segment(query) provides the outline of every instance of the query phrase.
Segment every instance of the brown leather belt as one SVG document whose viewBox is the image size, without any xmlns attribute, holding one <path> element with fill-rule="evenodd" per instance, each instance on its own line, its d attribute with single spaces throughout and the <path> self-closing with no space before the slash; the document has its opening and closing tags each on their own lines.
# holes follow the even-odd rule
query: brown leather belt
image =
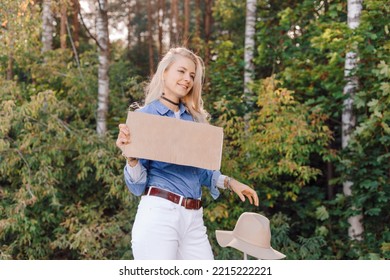
<svg viewBox="0 0 390 280">
<path fill-rule="evenodd" d="M 187 209 L 197 210 L 201 208 L 202 204 L 201 200 L 188 198 L 185 198 L 181 196 L 171 192 L 159 188 L 151 187 L 147 187 L 145 191 L 145 195 L 156 196 L 166 199 L 182 206 Z"/>
</svg>

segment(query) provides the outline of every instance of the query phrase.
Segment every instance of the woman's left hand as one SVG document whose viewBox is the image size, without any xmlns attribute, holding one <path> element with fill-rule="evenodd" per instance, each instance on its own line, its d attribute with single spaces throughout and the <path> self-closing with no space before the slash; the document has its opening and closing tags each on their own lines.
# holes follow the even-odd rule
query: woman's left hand
<svg viewBox="0 0 390 280">
<path fill-rule="evenodd" d="M 254 206 L 259 206 L 259 199 L 257 194 L 255 190 L 254 190 L 248 186 L 232 178 L 231 179 L 229 183 L 229 184 L 233 192 L 234 191 L 244 203 L 245 199 L 245 197 L 247 197 L 250 203 L 256 205 Z"/>
</svg>

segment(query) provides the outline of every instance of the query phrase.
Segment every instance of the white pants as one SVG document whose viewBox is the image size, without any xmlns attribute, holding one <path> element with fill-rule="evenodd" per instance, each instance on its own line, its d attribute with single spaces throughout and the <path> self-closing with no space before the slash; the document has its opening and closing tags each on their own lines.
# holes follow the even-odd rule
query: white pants
<svg viewBox="0 0 390 280">
<path fill-rule="evenodd" d="M 156 196 L 142 196 L 138 209 L 132 231 L 132 247 L 133 255 L 135 260 L 153 260 L 196 259 L 213 259 L 213 255 L 204 224 L 203 219 L 203 208 L 196 210 L 189 210 L 170 201 Z"/>
</svg>

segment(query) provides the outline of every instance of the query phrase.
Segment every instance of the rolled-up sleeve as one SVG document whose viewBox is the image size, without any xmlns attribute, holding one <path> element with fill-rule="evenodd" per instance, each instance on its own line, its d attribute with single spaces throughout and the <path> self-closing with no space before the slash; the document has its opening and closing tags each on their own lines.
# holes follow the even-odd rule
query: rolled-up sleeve
<svg viewBox="0 0 390 280">
<path fill-rule="evenodd" d="M 202 169 L 201 172 L 201 184 L 209 188 L 210 189 L 211 197 L 212 195 L 213 199 L 217 199 L 219 197 L 220 193 L 217 187 L 218 178 L 221 176 L 221 172 L 217 170 L 213 171 L 205 169 Z"/>
<path fill-rule="evenodd" d="M 137 196 L 138 196 L 142 195 L 145 189 L 147 180 L 147 171 L 145 167 L 139 162 L 141 170 L 140 171 L 140 176 L 134 180 L 130 174 L 129 169 L 128 171 L 129 166 L 127 164 L 124 168 L 124 177 L 126 185 L 131 193 L 132 193 Z"/>
</svg>

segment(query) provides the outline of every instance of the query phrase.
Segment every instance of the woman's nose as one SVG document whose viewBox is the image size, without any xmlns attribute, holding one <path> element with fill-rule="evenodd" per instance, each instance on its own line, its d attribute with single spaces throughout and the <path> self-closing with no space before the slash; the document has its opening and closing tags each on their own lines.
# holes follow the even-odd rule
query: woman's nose
<svg viewBox="0 0 390 280">
<path fill-rule="evenodd" d="M 191 75 L 188 73 L 186 73 L 184 77 L 186 81 L 191 81 Z"/>
</svg>

